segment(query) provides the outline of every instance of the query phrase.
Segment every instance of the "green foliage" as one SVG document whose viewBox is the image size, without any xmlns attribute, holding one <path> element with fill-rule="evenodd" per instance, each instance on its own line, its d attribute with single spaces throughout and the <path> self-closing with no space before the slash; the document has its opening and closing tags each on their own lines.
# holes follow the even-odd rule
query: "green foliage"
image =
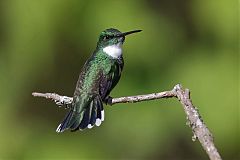
<svg viewBox="0 0 240 160">
<path fill-rule="evenodd" d="M 112 27 L 125 31 L 136 29 L 143 29 L 141 33 L 127 37 L 124 47 L 125 66 L 122 77 L 118 85 L 113 91 L 112 96 L 116 97 L 121 96 L 149 93 L 172 89 L 175 84 L 180 83 L 191 90 L 193 102 L 199 109 L 204 120 L 214 135 L 216 144 L 224 159 L 237 159 L 239 144 L 239 68 L 238 13 L 237 2 L 224 0 L 218 1 L 201 0 L 184 2 L 153 1 L 141 0 L 106 1 L 54 0 L 48 1 L 15 0 L 0 2 L 0 110 L 1 114 L 0 151 L 0 159 L 88 159 L 92 158 L 99 159 L 190 159 L 207 159 L 206 155 L 199 144 L 191 141 L 192 133 L 186 125 L 185 116 L 179 103 L 172 99 L 131 104 L 121 104 L 111 107 L 105 107 L 106 119 L 102 126 L 81 132 L 57 134 L 54 130 L 63 117 L 66 111 L 43 99 L 38 99 L 31 96 L 31 91 L 52 92 L 72 96 L 81 67 L 87 58 L 95 48 L 98 36 L 102 30 Z"/>
</svg>

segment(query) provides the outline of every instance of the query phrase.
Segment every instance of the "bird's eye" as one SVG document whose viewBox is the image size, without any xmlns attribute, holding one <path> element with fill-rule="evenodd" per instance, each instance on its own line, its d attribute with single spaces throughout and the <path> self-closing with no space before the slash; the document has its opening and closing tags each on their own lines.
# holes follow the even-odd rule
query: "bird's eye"
<svg viewBox="0 0 240 160">
<path fill-rule="evenodd" d="M 107 35 L 108 36 L 105 36 L 103 40 L 107 40 L 111 38 L 111 37 Z"/>
</svg>

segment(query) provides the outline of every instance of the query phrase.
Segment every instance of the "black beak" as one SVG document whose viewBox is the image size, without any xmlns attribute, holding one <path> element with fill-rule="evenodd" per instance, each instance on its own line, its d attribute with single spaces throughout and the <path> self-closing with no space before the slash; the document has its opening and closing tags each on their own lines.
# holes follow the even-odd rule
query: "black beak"
<svg viewBox="0 0 240 160">
<path fill-rule="evenodd" d="M 125 36 L 135 33 L 143 31 L 141 30 L 132 30 L 134 31 L 130 31 L 119 34 L 117 36 L 121 37 L 125 37 Z"/>
</svg>

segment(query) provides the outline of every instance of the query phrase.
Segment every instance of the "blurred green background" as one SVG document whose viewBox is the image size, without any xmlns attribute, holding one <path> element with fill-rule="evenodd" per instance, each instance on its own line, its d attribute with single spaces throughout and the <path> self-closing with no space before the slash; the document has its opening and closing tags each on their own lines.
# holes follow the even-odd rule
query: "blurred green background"
<svg viewBox="0 0 240 160">
<path fill-rule="evenodd" d="M 124 0 L 120 1 L 78 0 L 44 0 L 40 1 L 32 0 L 2 0 L 0 4 L 0 134 L 0 159 L 128 159 L 208 159 L 198 141 L 192 142 L 191 138 L 192 133 L 186 124 L 186 117 L 180 104 L 176 99 L 170 99 L 130 104 L 119 104 L 112 107 L 105 107 L 106 120 L 101 126 L 82 132 L 71 132 L 67 131 L 58 135 L 55 130 L 67 111 L 44 99 L 31 97 L 31 93 L 35 91 L 46 92 L 54 92 L 64 95 L 72 96 L 81 67 L 95 48 L 99 33 L 106 28 L 114 27 L 122 31 L 128 31 L 134 29 L 140 29 L 144 31 L 127 38 L 124 47 L 125 68 L 118 86 L 112 92 L 113 97 L 150 93 L 172 89 L 175 84 L 180 83 L 191 90 L 193 103 L 198 107 L 203 118 L 214 136 L 216 145 L 223 158 L 231 160 L 239 158 L 239 50 L 238 1 L 220 0 L 181 0 Z"/>
</svg>

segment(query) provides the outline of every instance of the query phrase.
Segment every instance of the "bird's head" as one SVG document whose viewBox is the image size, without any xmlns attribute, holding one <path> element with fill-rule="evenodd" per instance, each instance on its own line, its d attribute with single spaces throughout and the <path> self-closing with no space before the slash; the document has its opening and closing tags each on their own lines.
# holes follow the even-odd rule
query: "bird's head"
<svg viewBox="0 0 240 160">
<path fill-rule="evenodd" d="M 107 29 L 101 32 L 97 45 L 97 48 L 103 48 L 108 46 L 117 45 L 122 45 L 125 39 L 125 36 L 129 35 L 133 33 L 139 32 L 142 30 L 135 30 L 127 32 L 125 32 L 123 33 L 118 30 L 113 28 L 108 28 L 110 29 Z"/>
</svg>

